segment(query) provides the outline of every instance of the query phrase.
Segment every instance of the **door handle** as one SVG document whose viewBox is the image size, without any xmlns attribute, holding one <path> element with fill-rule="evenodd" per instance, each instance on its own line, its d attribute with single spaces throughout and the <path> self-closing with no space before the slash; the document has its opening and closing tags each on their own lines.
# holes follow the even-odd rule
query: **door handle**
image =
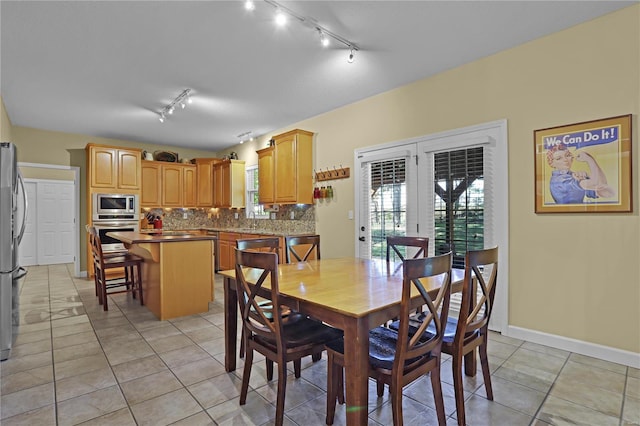
<svg viewBox="0 0 640 426">
<path fill-rule="evenodd" d="M 20 244 L 24 234 L 26 225 L 27 213 L 28 206 L 27 195 L 25 189 L 24 181 L 22 176 L 20 172 L 18 172 L 18 179 L 21 186 L 23 197 L 24 205 L 23 214 L 23 218 L 18 238 L 18 244 Z"/>
<path fill-rule="evenodd" d="M 364 242 L 365 241 L 365 237 L 364 236 L 360 236 L 362 237 L 359 237 L 359 241 Z"/>
</svg>

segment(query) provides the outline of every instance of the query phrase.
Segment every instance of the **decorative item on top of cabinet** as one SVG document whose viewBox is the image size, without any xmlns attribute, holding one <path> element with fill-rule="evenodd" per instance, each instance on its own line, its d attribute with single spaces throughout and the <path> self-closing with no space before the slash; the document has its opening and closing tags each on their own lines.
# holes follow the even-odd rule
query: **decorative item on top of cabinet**
<svg viewBox="0 0 640 426">
<path fill-rule="evenodd" d="M 214 181 L 214 207 L 219 208 L 245 208 L 245 162 L 241 160 L 231 160 L 227 159 L 213 165 Z"/>
<path fill-rule="evenodd" d="M 274 145 L 258 151 L 259 175 L 259 199 L 261 203 L 294 204 L 313 204 L 312 149 L 313 133 L 298 129 L 290 131 L 273 137 Z M 265 167 L 265 172 L 261 171 L 261 167 Z M 270 191 L 274 191 L 271 198 Z M 270 168 L 272 173 L 267 173 Z"/>
<path fill-rule="evenodd" d="M 142 150 L 133 148 L 122 148 L 118 147 L 94 144 L 91 143 L 86 145 L 87 158 L 88 184 L 90 191 L 94 188 L 101 190 L 110 189 L 114 190 L 139 191 L 141 184 L 141 156 Z"/>
</svg>

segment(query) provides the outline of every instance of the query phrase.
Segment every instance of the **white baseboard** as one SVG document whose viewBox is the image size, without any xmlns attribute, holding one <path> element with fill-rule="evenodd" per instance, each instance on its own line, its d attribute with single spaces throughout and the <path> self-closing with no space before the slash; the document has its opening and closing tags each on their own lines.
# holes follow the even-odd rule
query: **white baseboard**
<svg viewBox="0 0 640 426">
<path fill-rule="evenodd" d="M 535 343 L 560 349 L 620 364 L 636 368 L 640 368 L 640 353 L 636 353 L 606 346 L 542 332 L 513 326 L 508 326 L 506 336 L 524 340 Z"/>
</svg>

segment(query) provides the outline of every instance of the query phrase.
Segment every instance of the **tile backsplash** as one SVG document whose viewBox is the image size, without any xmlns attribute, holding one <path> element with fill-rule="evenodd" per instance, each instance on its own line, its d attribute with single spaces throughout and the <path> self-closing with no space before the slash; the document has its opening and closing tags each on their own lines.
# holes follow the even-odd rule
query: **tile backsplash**
<svg viewBox="0 0 640 426">
<path fill-rule="evenodd" d="M 164 229 L 171 230 L 202 228 L 218 228 L 222 229 L 229 228 L 252 228 L 254 219 L 246 218 L 246 213 L 244 209 L 174 209 L 167 211 L 160 209 L 152 209 L 155 214 L 162 215 Z M 315 233 L 315 205 L 281 205 L 279 211 L 274 213 L 276 219 L 256 219 L 256 229 L 272 232 Z M 237 212 L 239 219 L 234 219 Z M 290 219 L 292 211 L 294 219 Z M 188 215 L 184 220 L 184 213 Z"/>
</svg>

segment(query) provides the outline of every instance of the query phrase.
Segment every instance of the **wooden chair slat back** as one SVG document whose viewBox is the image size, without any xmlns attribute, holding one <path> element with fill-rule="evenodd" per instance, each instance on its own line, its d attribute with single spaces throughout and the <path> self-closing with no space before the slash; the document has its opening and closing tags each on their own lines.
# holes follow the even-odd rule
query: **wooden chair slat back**
<svg viewBox="0 0 640 426">
<path fill-rule="evenodd" d="M 320 248 L 320 235 L 309 235 L 307 236 L 295 236 L 285 237 L 286 255 L 286 261 L 287 263 L 307 261 L 311 254 L 315 252 L 315 259 L 321 259 Z M 309 246 L 304 254 L 302 254 L 297 250 L 301 250 L 299 246 Z"/>
<path fill-rule="evenodd" d="M 260 238 L 240 239 L 236 240 L 236 245 L 237 249 L 242 250 L 255 250 L 264 252 L 279 253 L 280 245 L 280 239 L 277 237 L 263 237 L 265 238 Z"/>
<path fill-rule="evenodd" d="M 451 272 L 453 256 L 450 252 L 443 255 L 428 258 L 408 259 L 403 261 L 403 282 L 400 320 L 398 332 L 398 340 L 394 368 L 399 368 L 406 365 L 405 361 L 426 356 L 430 353 L 439 354 L 447 320 L 450 297 L 451 279 Z M 410 306 L 411 293 L 414 288 L 418 290 L 422 299 L 420 303 L 426 307 L 423 313 L 425 317 L 415 333 L 409 333 L 409 327 L 413 312 Z M 441 285 L 435 298 L 431 298 L 420 280 L 427 278 L 442 280 Z M 432 322 L 434 326 L 435 334 L 429 337 L 423 333 Z"/>
<path fill-rule="evenodd" d="M 488 249 L 468 251 L 465 256 L 465 275 L 461 306 L 458 322 L 458 328 L 456 334 L 456 340 L 463 339 L 465 335 L 487 326 L 491 315 L 497 282 L 498 264 L 498 247 Z M 474 298 L 476 299 L 473 309 L 470 308 Z"/>
<path fill-rule="evenodd" d="M 399 249 L 399 247 L 413 247 L 419 249 L 412 258 L 414 259 L 428 256 L 428 247 L 429 239 L 425 237 L 395 236 L 389 236 L 385 239 L 387 244 L 386 257 L 387 262 L 390 261 L 392 250 L 402 262 L 406 259 Z"/>
<path fill-rule="evenodd" d="M 245 335 L 249 332 L 276 342 L 281 350 L 284 346 L 282 336 L 281 307 L 279 301 L 278 274 L 278 255 L 274 253 L 260 252 L 236 249 L 236 260 L 235 264 L 236 280 L 236 285 L 241 316 L 245 330 Z M 249 283 L 246 276 L 247 268 L 262 270 L 259 277 L 255 283 Z M 265 299 L 272 300 L 267 309 L 259 302 Z M 264 287 L 267 282 L 270 288 Z"/>
</svg>

